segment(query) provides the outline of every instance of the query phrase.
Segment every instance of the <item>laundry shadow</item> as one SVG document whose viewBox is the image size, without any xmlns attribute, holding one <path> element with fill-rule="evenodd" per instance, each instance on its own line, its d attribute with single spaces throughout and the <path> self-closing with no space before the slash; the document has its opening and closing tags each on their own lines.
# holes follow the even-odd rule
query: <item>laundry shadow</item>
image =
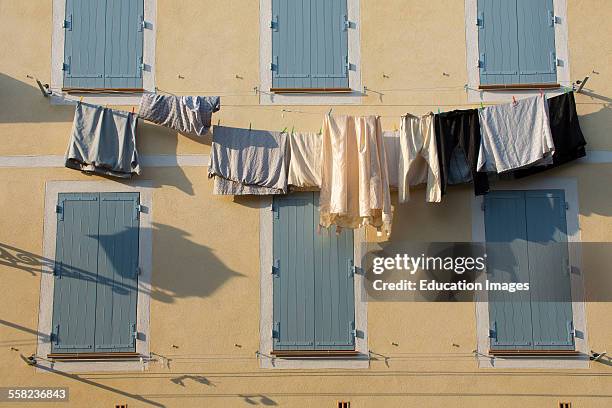
<svg viewBox="0 0 612 408">
<path fill-rule="evenodd" d="M 276 406 L 278 405 L 276 402 L 267 396 L 262 394 L 240 394 L 239 397 L 243 399 L 244 402 L 250 405 Z"/>
<path fill-rule="evenodd" d="M 175 384 L 185 387 L 185 383 L 187 380 L 191 381 L 208 386 L 215 386 L 215 384 L 213 383 L 204 376 L 198 375 L 183 375 L 171 378 L 170 381 Z"/>
<path fill-rule="evenodd" d="M 189 233 L 178 228 L 154 222 L 150 232 L 141 227 L 134 235 L 150 233 L 153 239 L 153 248 L 165 248 L 165 251 L 153 251 L 152 257 L 153 271 L 149 294 L 153 299 L 166 303 L 173 303 L 177 298 L 204 297 L 210 296 L 230 279 L 244 275 L 229 268 L 218 258 L 210 248 L 192 241 Z M 112 267 L 116 272 L 116 279 L 109 278 L 107 274 L 98 277 L 98 270 L 90 270 L 80 265 L 71 265 L 41 256 L 4 243 L 0 243 L 0 269 L 13 269 L 23 271 L 34 276 L 39 274 L 56 272 L 56 278 L 95 281 L 99 284 L 110 286 L 115 293 L 126 293 L 130 291 L 144 291 L 143 286 L 137 283 L 145 278 L 135 275 L 134 267 L 126 266 L 120 256 L 121 251 L 116 251 L 116 244 L 125 245 L 134 234 L 133 230 L 127 228 L 118 233 L 99 237 L 99 248 L 104 251 Z"/>
</svg>

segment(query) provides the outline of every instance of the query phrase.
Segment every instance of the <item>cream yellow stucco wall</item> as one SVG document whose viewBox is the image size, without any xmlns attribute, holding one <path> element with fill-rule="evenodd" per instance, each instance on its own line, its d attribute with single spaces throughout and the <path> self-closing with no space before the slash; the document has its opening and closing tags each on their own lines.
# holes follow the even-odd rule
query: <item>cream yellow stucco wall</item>
<svg viewBox="0 0 612 408">
<path fill-rule="evenodd" d="M 139 179 L 154 182 L 153 288 L 150 312 L 150 351 L 169 359 L 167 365 L 158 358 L 145 372 L 113 373 L 38 373 L 18 357 L 35 353 L 41 272 L 24 270 L 28 255 L 42 256 L 45 182 L 61 180 L 114 181 L 59 168 L 0 168 L 0 249 L 11 246 L 24 256 L 17 266 L 0 258 L 0 386 L 70 386 L 71 406 L 114 407 L 114 403 L 128 403 L 130 408 L 143 406 L 200 407 L 280 406 L 285 407 L 331 407 L 340 399 L 351 400 L 351 407 L 557 407 L 557 401 L 573 401 L 573 408 L 612 406 L 612 370 L 608 365 L 593 363 L 588 370 L 480 369 L 472 352 L 476 347 L 476 324 L 474 304 L 372 303 L 368 305 L 369 349 L 376 353 L 368 370 L 262 370 L 254 354 L 259 349 L 259 204 L 257 200 L 215 197 L 204 167 L 145 168 Z M 259 2 L 255 0 L 184 0 L 180 2 L 157 0 L 156 87 L 165 92 L 222 95 L 222 110 L 213 117 L 224 125 L 270 129 L 318 130 L 328 106 L 289 107 L 310 114 L 281 112 L 282 106 L 260 106 L 252 87 L 259 85 Z M 362 83 L 384 95 L 368 92 L 360 105 L 333 107 L 336 113 L 383 115 L 384 129 L 393 130 L 401 114 L 470 107 L 463 89 L 466 80 L 464 1 L 361 0 L 361 51 Z M 74 107 L 49 104 L 27 75 L 49 82 L 51 63 L 51 0 L 0 0 L 0 156 L 64 154 Z M 588 94 L 577 95 L 578 111 L 589 149 L 612 151 L 611 108 L 612 5 L 606 0 L 568 0 L 570 63 L 572 80 L 589 75 Z M 392 240 L 471 240 L 471 188 L 453 187 L 441 205 L 426 205 L 419 190 L 410 204 L 396 206 Z M 577 179 L 581 235 L 584 241 L 612 240 L 612 164 L 575 164 L 539 176 Z M 140 154 L 207 154 L 210 138 L 196 139 L 141 121 L 138 136 Z M 600 352 L 612 348 L 611 305 L 606 303 L 587 304 L 587 324 L 590 349 Z M 593 265 L 583 253 L 585 268 L 609 268 L 602 262 Z M 586 281 L 585 288 L 602 282 Z"/>
</svg>

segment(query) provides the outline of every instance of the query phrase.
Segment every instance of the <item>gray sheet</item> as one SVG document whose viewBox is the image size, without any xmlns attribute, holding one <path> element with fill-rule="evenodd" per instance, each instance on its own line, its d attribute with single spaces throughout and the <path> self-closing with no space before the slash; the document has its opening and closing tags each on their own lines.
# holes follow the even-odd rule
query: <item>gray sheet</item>
<svg viewBox="0 0 612 408">
<path fill-rule="evenodd" d="M 66 167 L 84 171 L 124 178 L 129 178 L 134 174 L 140 174 L 140 168 L 136 146 L 137 115 L 132 113 L 114 110 L 95 105 L 85 104 L 79 102 L 76 107 L 72 131 L 66 155 Z"/>
<path fill-rule="evenodd" d="M 215 127 L 213 133 L 213 141 L 211 147 L 210 161 L 208 173 L 209 177 L 215 177 L 215 186 L 212 193 L 222 195 L 253 195 L 286 194 L 289 154 L 287 133 L 224 127 Z"/>
<path fill-rule="evenodd" d="M 207 133 L 210 128 L 212 113 L 217 112 L 220 108 L 220 97 L 159 95 L 161 94 L 145 93 L 141 99 L 139 110 L 139 116 L 146 120 L 178 131 L 182 133 L 189 133 L 201 136 Z"/>
</svg>

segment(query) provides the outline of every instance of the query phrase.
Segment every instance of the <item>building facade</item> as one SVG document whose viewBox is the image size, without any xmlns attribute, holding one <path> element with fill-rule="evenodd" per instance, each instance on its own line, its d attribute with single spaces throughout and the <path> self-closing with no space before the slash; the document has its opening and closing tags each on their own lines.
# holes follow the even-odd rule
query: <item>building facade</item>
<svg viewBox="0 0 612 408">
<path fill-rule="evenodd" d="M 580 244 L 612 240 L 612 155 L 610 98 L 611 6 L 606 0 L 429 1 L 391 0 L 381 3 L 353 0 L 288 2 L 280 0 L 185 1 L 146 0 L 112 1 L 61 0 L 27 1 L 0 1 L 0 204 L 0 266 L 3 294 L 0 298 L 1 387 L 69 387 L 71 406 L 241 406 L 336 407 L 341 400 L 353 407 L 491 407 L 560 407 L 563 401 L 574 407 L 608 407 L 612 402 L 611 364 L 605 355 L 594 361 L 589 357 L 606 351 L 612 340 L 609 303 L 583 301 L 590 291 L 612 285 L 607 275 L 612 254 Z M 409 203 L 399 204 L 393 191 L 394 222 L 392 235 L 382 238 L 371 227 L 316 237 L 313 249 L 304 244 L 316 228 L 318 193 L 306 192 L 285 197 L 214 196 L 207 173 L 211 138 L 187 135 L 140 120 L 136 132 L 143 173 L 127 182 L 65 168 L 64 157 L 77 101 L 128 111 L 137 110 L 141 92 L 221 96 L 221 110 L 213 115 L 213 124 L 251 129 L 319 131 L 325 114 L 380 115 L 384 130 L 396 131 L 401 115 L 475 108 L 535 95 L 561 93 L 589 76 L 588 82 L 575 97 L 580 124 L 588 143 L 586 158 L 521 180 L 492 182 L 492 196 L 475 197 L 470 185 L 452 186 L 440 204 L 425 203 L 423 189 L 416 189 Z M 366 302 L 358 267 L 363 242 L 486 242 L 490 233 L 505 236 L 520 222 L 535 225 L 534 236 L 549 228 L 562 232 L 568 247 L 569 273 L 562 282 L 571 298 L 528 321 L 507 316 L 537 316 L 533 309 L 492 310 L 488 302 Z M 562 223 L 537 205 L 539 196 L 563 212 Z M 328 265 L 336 274 L 331 282 L 318 275 L 312 259 Z M 288 281 L 279 277 L 286 263 L 294 266 Z M 508 326 L 495 326 L 498 312 Z M 527 218 L 511 211 L 523 207 Z M 50 87 L 38 89 L 36 78 Z"/>
</svg>

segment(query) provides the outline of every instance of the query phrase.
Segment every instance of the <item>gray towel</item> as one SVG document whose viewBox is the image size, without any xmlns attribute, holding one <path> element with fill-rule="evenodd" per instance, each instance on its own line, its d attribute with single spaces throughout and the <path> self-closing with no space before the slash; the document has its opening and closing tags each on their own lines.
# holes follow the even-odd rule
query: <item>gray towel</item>
<svg viewBox="0 0 612 408">
<path fill-rule="evenodd" d="M 213 193 L 221 195 L 254 195 L 285 194 L 287 190 L 287 180 L 289 153 L 288 148 L 289 144 L 286 133 L 223 127 L 214 127 L 213 140 L 211 147 L 210 161 L 208 173 L 210 177 L 215 177 L 215 181 Z"/>
<path fill-rule="evenodd" d="M 150 93 L 144 93 L 141 99 L 139 110 L 139 116 L 144 119 L 151 122 L 174 129 L 182 133 L 189 133 L 201 136 L 207 133 L 211 125 L 212 112 L 217 112 L 220 108 L 220 97 L 162 95 Z"/>
<path fill-rule="evenodd" d="M 137 122 L 136 114 L 111 109 L 89 104 L 77 103 L 71 136 L 66 156 L 66 167 L 88 172 L 91 172 L 129 179 L 133 174 L 140 174 L 140 168 L 135 138 Z"/>
</svg>

